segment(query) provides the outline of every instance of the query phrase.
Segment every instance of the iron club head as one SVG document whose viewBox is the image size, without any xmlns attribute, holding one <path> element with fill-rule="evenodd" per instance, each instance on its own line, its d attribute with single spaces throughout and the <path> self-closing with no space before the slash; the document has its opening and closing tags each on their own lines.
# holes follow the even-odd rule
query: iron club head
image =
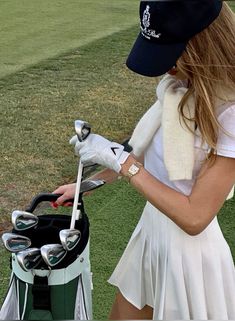
<svg viewBox="0 0 235 321">
<path fill-rule="evenodd" d="M 77 135 L 79 141 L 81 142 L 85 140 L 89 135 L 91 131 L 91 127 L 89 123 L 81 120 L 76 120 L 75 123 L 75 131 Z"/>
<path fill-rule="evenodd" d="M 40 251 L 43 259 L 48 266 L 55 266 L 61 262 L 64 258 L 65 257 L 67 252 L 66 251 L 61 244 L 49 244 L 41 247 Z"/>
<path fill-rule="evenodd" d="M 60 236 L 60 240 L 63 247 L 66 251 L 70 251 L 76 247 L 76 246 L 79 242 L 81 238 L 81 233 L 79 230 L 75 229 L 63 229 L 65 230 L 61 230 L 59 236 Z"/>
<path fill-rule="evenodd" d="M 80 195 L 82 195 L 82 194 L 93 190 L 103 186 L 106 182 L 103 180 L 92 180 L 88 179 L 81 182 Z M 69 202 L 73 203 L 74 199 L 68 199 L 70 200 L 66 200 L 65 203 Z"/>
<path fill-rule="evenodd" d="M 88 192 L 95 189 L 100 187 L 104 185 L 105 183 L 105 181 L 103 180 L 93 180 L 89 179 L 91 180 L 86 180 L 82 181 L 81 186 L 80 193 L 83 193 Z"/>
<path fill-rule="evenodd" d="M 16 230 L 21 231 L 29 229 L 37 225 L 38 223 L 38 217 L 33 214 L 24 211 L 16 210 L 12 212 L 12 218 L 11 216 L 13 226 Z"/>
<path fill-rule="evenodd" d="M 26 249 L 31 246 L 31 240 L 28 238 L 24 236 L 12 233 L 4 233 L 2 236 L 2 240 L 4 245 L 7 250 L 13 253 L 14 253 L 25 250 Z"/>
<path fill-rule="evenodd" d="M 43 261 L 42 258 L 40 249 L 36 248 L 30 248 L 23 251 L 18 252 L 16 255 L 16 257 L 17 261 L 23 270 L 27 272 L 28 271 L 34 269 Z"/>
</svg>

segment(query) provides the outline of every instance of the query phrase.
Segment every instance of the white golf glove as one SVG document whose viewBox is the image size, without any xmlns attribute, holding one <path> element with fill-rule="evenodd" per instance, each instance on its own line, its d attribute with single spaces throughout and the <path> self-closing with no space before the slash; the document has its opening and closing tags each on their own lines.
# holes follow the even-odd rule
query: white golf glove
<svg viewBox="0 0 235 321">
<path fill-rule="evenodd" d="M 92 163 L 97 163 L 113 170 L 118 173 L 119 173 L 121 169 L 121 165 L 125 162 L 129 155 L 129 153 L 124 150 L 124 146 L 120 144 L 110 141 L 99 135 L 94 134 L 90 134 L 85 141 L 81 142 L 78 139 L 76 135 L 71 138 L 70 143 L 71 144 L 75 145 L 75 154 L 80 156 L 81 161 L 83 164 Z"/>
</svg>

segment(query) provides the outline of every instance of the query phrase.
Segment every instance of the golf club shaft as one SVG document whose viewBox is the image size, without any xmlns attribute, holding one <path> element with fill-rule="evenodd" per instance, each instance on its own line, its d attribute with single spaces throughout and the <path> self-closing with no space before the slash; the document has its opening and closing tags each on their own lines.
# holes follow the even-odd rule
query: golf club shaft
<svg viewBox="0 0 235 321">
<path fill-rule="evenodd" d="M 77 218 L 77 214 L 78 208 L 77 210 L 78 204 L 78 203 L 80 191 L 81 182 L 83 170 L 83 165 L 80 159 L 79 163 L 77 179 L 75 193 L 74 201 L 73 206 L 72 215 L 71 220 L 70 229 L 74 229 L 76 220 Z"/>
</svg>

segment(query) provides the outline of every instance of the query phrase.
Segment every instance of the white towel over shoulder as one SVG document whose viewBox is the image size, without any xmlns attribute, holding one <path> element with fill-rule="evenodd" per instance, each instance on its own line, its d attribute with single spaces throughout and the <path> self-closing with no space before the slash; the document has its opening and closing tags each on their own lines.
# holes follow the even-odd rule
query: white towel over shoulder
<svg viewBox="0 0 235 321">
<path fill-rule="evenodd" d="M 157 88 L 157 95 L 158 99 L 154 105 L 145 113 L 138 123 L 128 144 L 133 148 L 133 153 L 138 157 L 142 154 L 149 145 L 159 127 L 162 125 L 163 135 L 163 139 L 164 161 L 170 180 L 192 180 L 194 161 L 194 133 L 195 123 L 192 121 L 187 121 L 188 129 L 184 122 L 180 117 L 178 107 L 182 98 L 188 90 L 183 81 L 179 81 L 174 76 L 166 75 L 160 82 Z M 194 97 L 191 95 L 184 109 L 185 116 L 190 119 L 195 117 L 195 104 Z M 223 93 L 225 97 L 221 100 L 218 99 L 217 104 L 221 104 L 224 100 L 235 100 L 235 95 L 229 91 L 225 93 Z M 234 187 L 227 198 L 230 199 L 234 194 Z"/>
<path fill-rule="evenodd" d="M 158 101 L 146 112 L 137 125 L 129 142 L 129 145 L 133 147 L 133 152 L 137 157 L 141 155 L 150 143 L 154 135 L 162 123 L 163 131 L 164 161 L 171 180 L 187 179 L 191 179 L 194 162 L 193 142 L 194 136 L 186 127 L 180 119 L 178 108 L 179 103 L 187 91 L 188 90 L 181 81 L 176 81 L 176 78 L 169 75 L 166 75 L 159 84 L 157 88 Z M 188 116 L 193 117 L 195 110 L 193 99 L 190 99 L 188 108 L 186 110 Z M 189 125 L 193 130 L 194 126 L 194 122 L 189 122 Z"/>
</svg>

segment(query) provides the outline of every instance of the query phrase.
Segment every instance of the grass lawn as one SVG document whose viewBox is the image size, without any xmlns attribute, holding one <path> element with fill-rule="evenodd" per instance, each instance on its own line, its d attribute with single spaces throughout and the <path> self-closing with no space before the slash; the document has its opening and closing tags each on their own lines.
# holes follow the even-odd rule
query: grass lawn
<svg viewBox="0 0 235 321">
<path fill-rule="evenodd" d="M 142 77 L 128 71 L 124 64 L 127 53 L 136 34 L 136 28 L 132 28 L 101 39 L 83 47 L 71 51 L 66 54 L 46 61 L 0 80 L 0 129 L 2 153 L 0 163 L 2 170 L 0 174 L 1 198 L 0 208 L 1 212 L 0 222 L 4 220 L 13 208 L 24 206 L 30 200 L 32 196 L 40 191 L 53 190 L 57 185 L 75 178 L 77 160 L 73 153 L 73 149 L 68 143 L 69 139 L 74 133 L 74 119 L 84 119 L 90 122 L 94 131 L 117 141 L 121 141 L 129 135 L 136 121 L 144 111 L 155 100 L 155 88 L 156 80 Z M 102 58 L 107 55 L 107 59 Z"/>
<path fill-rule="evenodd" d="M 235 11 L 235 1 L 234 0 L 232 1 L 228 1 L 228 3 L 233 10 Z"/>
<path fill-rule="evenodd" d="M 100 38 L 127 28 L 136 23 L 138 18 L 137 14 L 138 0 L 127 1 L 123 0 L 116 1 L 102 0 L 89 1 L 85 0 L 49 0 L 22 0 L 0 1 L 0 18 L 1 22 L 0 39 L 0 77 L 16 72 L 50 57 L 63 53 Z"/>
<path fill-rule="evenodd" d="M 138 31 L 135 25 L 138 1 L 127 2 L 123 0 L 113 1 L 104 0 L 88 1 L 81 0 L 77 9 L 77 1 L 25 1 L 10 0 L 11 2 L 1 1 L 0 6 L 2 31 L 0 31 L 0 135 L 1 139 L 0 208 L 1 213 L 0 224 L 8 220 L 13 209 L 24 209 L 34 195 L 43 191 L 51 191 L 60 184 L 74 180 L 77 168 L 77 160 L 68 141 L 74 133 L 74 119 L 84 119 L 90 122 L 95 132 L 120 142 L 129 136 L 137 120 L 155 99 L 156 80 L 135 75 L 125 68 L 125 59 Z M 116 291 L 106 282 L 119 259 L 137 222 L 144 204 L 142 197 L 125 182 L 121 180 L 109 186 L 105 186 L 85 199 L 85 204 L 91 223 L 91 259 L 94 276 L 94 319 L 106 319 Z M 235 257 L 235 242 L 234 235 L 235 225 L 234 214 L 235 198 L 225 204 L 219 216 L 222 229 Z M 9 275 L 8 265 L 9 256 L 0 245 L 0 305 L 6 289 Z"/>
</svg>

